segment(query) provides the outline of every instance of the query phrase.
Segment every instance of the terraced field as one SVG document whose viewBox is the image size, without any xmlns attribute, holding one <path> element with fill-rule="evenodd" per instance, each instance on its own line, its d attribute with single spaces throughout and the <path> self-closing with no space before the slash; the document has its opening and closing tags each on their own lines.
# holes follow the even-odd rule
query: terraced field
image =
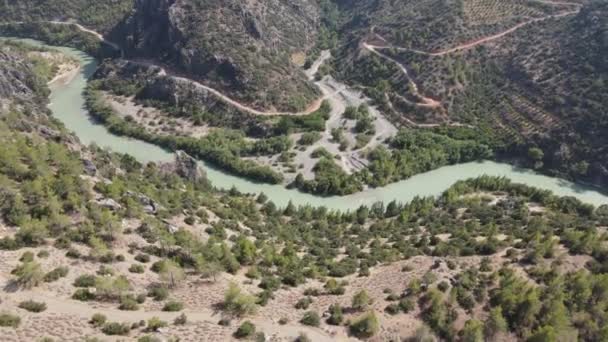
<svg viewBox="0 0 608 342">
<path fill-rule="evenodd" d="M 502 24 L 507 18 L 537 18 L 547 14 L 548 9 L 542 4 L 527 0 L 463 0 L 463 11 L 465 22 L 470 26 Z"/>
</svg>

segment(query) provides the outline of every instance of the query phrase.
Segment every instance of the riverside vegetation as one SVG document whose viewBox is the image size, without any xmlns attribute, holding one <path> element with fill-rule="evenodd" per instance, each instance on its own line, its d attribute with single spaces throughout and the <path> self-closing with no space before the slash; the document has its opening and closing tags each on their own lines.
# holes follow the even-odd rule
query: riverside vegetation
<svg viewBox="0 0 608 342">
<path fill-rule="evenodd" d="M 27 14 L 24 6 L 4 4 L 3 19 L 14 24 L 1 26 L 2 34 L 35 37 L 54 44 L 75 46 L 101 58 L 120 55 L 73 25 L 54 25 L 43 20 L 56 20 L 55 10 L 62 10 L 72 19 L 99 32 L 122 47 L 122 59 L 106 59 L 90 88 L 115 95 L 133 97 L 138 104 L 158 108 L 168 122 L 177 117 L 192 123 L 197 127 L 241 130 L 245 134 L 229 132 L 224 152 L 209 146 L 218 135 L 200 138 L 155 137 L 148 127 L 140 127 L 136 122 L 118 123 L 118 119 L 104 120 L 114 131 L 134 136 L 174 149 L 179 146 L 227 171 L 258 181 L 295 186 L 304 191 L 324 195 L 344 195 L 407 178 L 412 175 L 450 164 L 486 158 L 508 161 L 560 177 L 603 186 L 608 176 L 603 156 L 603 93 L 605 36 L 603 31 L 606 6 L 602 1 L 580 1 L 576 2 L 465 0 L 447 3 L 435 1 L 395 3 L 385 1 L 373 6 L 370 1 L 303 1 L 298 7 L 273 1 L 266 4 L 210 1 L 161 1 L 146 7 L 142 1 L 120 1 L 112 7 L 105 0 L 85 10 L 82 1 L 60 1 L 56 9 Z M 299 68 L 312 66 L 323 50 L 331 50 L 333 57 L 320 64 L 316 77 L 332 76 L 363 92 L 401 133 L 370 142 L 375 131 L 363 125 L 374 126 L 373 119 L 341 121 L 348 126 L 342 133 L 356 138 L 329 140 L 339 146 L 339 152 L 325 153 L 325 158 L 297 156 L 306 148 L 298 145 L 299 133 L 315 131 L 325 135 L 330 131 L 332 108 L 325 107 L 310 115 L 273 117 L 252 115 L 202 92 L 170 80 L 175 76 L 185 76 L 208 85 L 238 102 L 258 110 L 302 111 L 321 95 Z M 422 139 L 424 147 L 403 151 L 402 140 Z M 91 112 L 105 112 L 99 117 L 110 117 L 98 94 Z M 227 36 L 217 33 L 222 21 L 238 29 Z M 273 148 L 251 149 L 250 137 Z M 42 8 L 52 7 L 49 1 L 42 1 Z M 143 35 L 146 30 L 157 34 Z"/>
<path fill-rule="evenodd" d="M 3 305 L 0 315 L 0 337 L 25 339 L 84 338 L 91 341 L 113 335 L 145 341 L 188 339 L 203 335 L 216 340 L 251 338 L 264 341 L 268 333 L 285 340 L 330 340 L 334 338 L 360 338 L 479 341 L 496 340 L 562 341 L 569 340 L 599 341 L 608 338 L 607 206 L 594 207 L 571 198 L 513 183 L 504 178 L 484 177 L 459 182 L 437 198 L 417 198 L 409 203 L 379 203 L 346 213 L 308 206 L 278 208 L 262 194 L 256 196 L 213 190 L 203 176 L 182 178 L 167 165 L 141 164 L 128 155 L 117 155 L 94 146 L 83 146 L 46 112 L 46 79 L 34 73 L 45 60 L 30 60 L 32 47 L 0 43 L 1 108 L 0 133 L 0 252 L 4 266 L 0 272 Z"/>
</svg>

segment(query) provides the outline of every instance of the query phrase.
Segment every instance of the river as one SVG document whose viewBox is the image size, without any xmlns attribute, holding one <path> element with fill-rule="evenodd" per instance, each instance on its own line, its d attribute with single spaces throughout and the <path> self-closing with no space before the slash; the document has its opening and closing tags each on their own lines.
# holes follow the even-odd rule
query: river
<svg viewBox="0 0 608 342">
<path fill-rule="evenodd" d="M 209 179 L 215 187 L 227 189 L 234 187 L 244 193 L 265 193 L 277 206 L 285 206 L 290 200 L 296 205 L 326 206 L 330 209 L 343 210 L 351 210 L 363 205 L 370 205 L 378 201 L 389 202 L 393 200 L 405 203 L 417 196 L 435 196 L 440 194 L 457 181 L 482 175 L 505 176 L 516 182 L 522 183 L 539 188 L 550 190 L 560 196 L 573 196 L 584 202 L 596 205 L 608 204 L 608 197 L 595 190 L 564 180 L 538 174 L 532 171 L 515 167 L 511 165 L 489 161 L 467 163 L 444 167 L 415 176 L 409 179 L 391 184 L 381 188 L 371 189 L 356 194 L 339 197 L 320 197 L 285 188 L 284 186 L 255 183 L 223 172 L 201 161 L 201 165 L 205 170 Z M 94 123 L 86 113 L 85 102 L 82 94 L 88 79 L 98 66 L 95 59 L 83 52 L 65 47 L 56 47 L 62 52 L 80 60 L 82 66 L 80 71 L 68 84 L 55 83 L 51 85 L 50 108 L 54 116 L 65 124 L 68 129 L 74 132 L 84 144 L 94 143 L 117 152 L 130 154 L 142 162 L 173 160 L 173 154 L 155 145 L 128 138 L 116 136 L 107 131 L 104 126 Z M 31 44 L 44 45 L 31 40 L 20 39 Z"/>
</svg>

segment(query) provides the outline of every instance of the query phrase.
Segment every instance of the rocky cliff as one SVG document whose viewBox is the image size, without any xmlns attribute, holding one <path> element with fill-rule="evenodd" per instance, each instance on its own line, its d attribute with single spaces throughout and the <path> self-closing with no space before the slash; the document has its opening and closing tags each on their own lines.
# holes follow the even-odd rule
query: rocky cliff
<svg viewBox="0 0 608 342">
<path fill-rule="evenodd" d="M 8 44 L 0 43 L 0 112 L 4 113 L 9 110 L 9 106 L 22 106 L 26 104 L 40 106 L 44 101 L 44 96 L 48 93 L 44 86 L 44 81 L 37 77 L 33 74 L 32 65 L 26 61 L 20 47 Z"/>
<path fill-rule="evenodd" d="M 84 25 L 90 28 L 105 32 L 109 30 L 122 20 L 128 15 L 132 8 L 133 4 L 133 0 L 97 0 L 93 1 L 85 0 L 9 0 L 7 1 L 0 1 L 0 21 L 22 21 L 29 22 L 55 20 L 75 20 Z"/>
<path fill-rule="evenodd" d="M 137 0 L 131 15 L 111 32 L 110 37 L 125 47 L 127 55 L 132 58 L 151 58 L 171 65 L 174 73 L 181 73 L 205 82 L 239 100 L 263 109 L 274 107 L 284 110 L 302 109 L 317 96 L 317 91 L 307 80 L 294 61 L 294 57 L 306 52 L 314 43 L 319 25 L 319 10 L 314 0 L 294 1 L 283 0 L 251 1 L 229 0 Z"/>
</svg>

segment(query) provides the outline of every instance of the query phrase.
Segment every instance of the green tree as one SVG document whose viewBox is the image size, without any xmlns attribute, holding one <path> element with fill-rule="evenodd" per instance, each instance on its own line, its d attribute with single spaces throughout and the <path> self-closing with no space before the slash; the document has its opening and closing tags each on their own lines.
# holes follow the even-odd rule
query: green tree
<svg viewBox="0 0 608 342">
<path fill-rule="evenodd" d="M 31 261 L 20 264 L 13 272 L 15 276 L 14 282 L 19 286 L 28 289 L 35 287 L 42 283 L 44 278 L 44 272 L 43 272 L 40 264 L 35 261 Z"/>
<path fill-rule="evenodd" d="M 256 300 L 255 296 L 248 295 L 243 293 L 236 283 L 231 282 L 229 286 L 224 295 L 224 299 L 223 306 L 226 312 L 239 317 L 255 313 L 257 309 Z"/>
<path fill-rule="evenodd" d="M 232 250 L 234 255 L 241 265 L 248 265 L 252 264 L 255 260 L 257 254 L 257 250 L 254 243 L 242 235 L 237 238 L 237 240 Z"/>
<path fill-rule="evenodd" d="M 337 302 L 336 304 L 332 304 L 329 308 L 330 317 L 328 317 L 327 322 L 328 324 L 335 325 L 339 325 L 342 323 L 343 319 L 343 312 L 342 307 Z"/>
<path fill-rule="evenodd" d="M 21 226 L 27 220 L 28 214 L 28 209 L 20 193 L 14 193 L 10 199 L 6 209 L 5 210 L 5 218 L 7 223 L 14 226 Z"/>
<path fill-rule="evenodd" d="M 195 266 L 196 271 L 201 274 L 202 278 L 212 278 L 215 283 L 217 277 L 223 270 L 223 268 L 219 262 L 215 261 L 209 261 L 205 259 L 202 255 L 197 255 L 194 260 Z"/>
<path fill-rule="evenodd" d="M 111 300 L 119 298 L 126 292 L 131 289 L 130 283 L 127 278 L 123 275 L 112 278 L 113 277 L 99 276 L 95 278 L 95 287 L 96 291 L 95 293 L 98 298 Z"/>
<path fill-rule="evenodd" d="M 361 338 L 368 338 L 376 334 L 379 330 L 379 323 L 378 319 L 376 315 L 373 311 L 371 311 L 362 315 L 351 322 L 349 328 L 350 332 L 355 336 Z"/>
<path fill-rule="evenodd" d="M 362 290 L 357 293 L 356 293 L 352 299 L 352 303 L 351 307 L 355 310 L 359 311 L 363 311 L 367 309 L 372 302 L 371 298 L 365 290 Z"/>
<path fill-rule="evenodd" d="M 538 329 L 529 337 L 527 341 L 530 342 L 557 342 L 558 340 L 558 336 L 553 327 L 549 326 L 543 326 Z"/>
<path fill-rule="evenodd" d="M 488 339 L 493 340 L 500 334 L 502 334 L 506 332 L 508 328 L 508 325 L 502 313 L 502 308 L 499 306 L 490 310 L 489 316 L 485 323 L 485 330 L 484 328 L 485 335 Z"/>
<path fill-rule="evenodd" d="M 168 284 L 168 286 L 172 288 L 176 286 L 177 284 L 185 279 L 185 273 L 182 267 L 177 263 L 171 260 L 165 260 L 159 272 L 160 279 L 164 282 Z"/>
<path fill-rule="evenodd" d="M 471 319 L 466 322 L 462 332 L 462 342 L 484 342 L 483 330 L 483 326 L 481 321 L 473 319 Z"/>
</svg>

